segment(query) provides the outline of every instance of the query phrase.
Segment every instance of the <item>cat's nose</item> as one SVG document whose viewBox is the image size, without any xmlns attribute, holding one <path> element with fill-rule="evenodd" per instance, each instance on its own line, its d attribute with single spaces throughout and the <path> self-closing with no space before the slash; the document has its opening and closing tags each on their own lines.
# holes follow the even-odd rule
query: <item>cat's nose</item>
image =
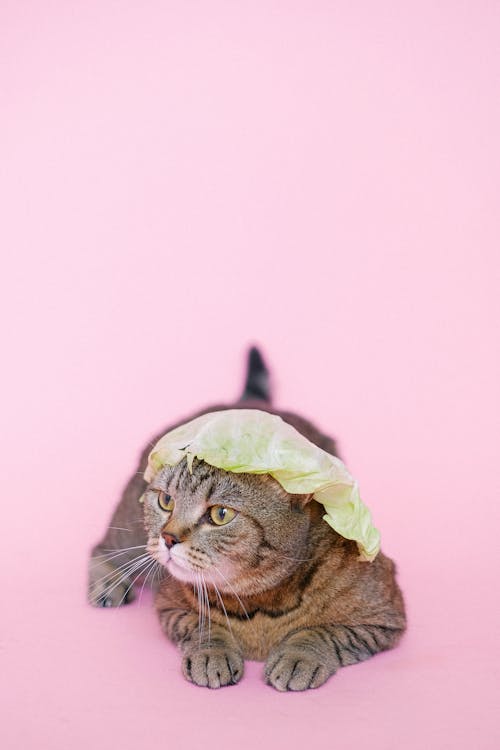
<svg viewBox="0 0 500 750">
<path fill-rule="evenodd" d="M 162 536 L 166 544 L 169 549 L 176 544 L 179 543 L 179 539 L 173 534 L 165 532 L 162 532 Z"/>
</svg>

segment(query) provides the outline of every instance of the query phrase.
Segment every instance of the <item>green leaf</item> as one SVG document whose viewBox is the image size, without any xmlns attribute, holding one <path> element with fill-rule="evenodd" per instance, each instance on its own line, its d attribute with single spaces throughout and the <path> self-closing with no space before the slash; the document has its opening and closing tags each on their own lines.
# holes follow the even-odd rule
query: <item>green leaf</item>
<svg viewBox="0 0 500 750">
<path fill-rule="evenodd" d="M 369 511 L 360 498 L 358 485 L 341 460 L 317 447 L 279 416 L 255 409 L 233 409 L 205 414 L 170 431 L 157 442 L 149 456 L 145 479 L 149 483 L 158 471 L 166 465 L 174 466 L 186 457 L 190 468 L 195 458 L 227 471 L 238 473 L 270 474 L 291 494 L 313 493 L 314 499 L 325 506 L 324 520 L 341 535 L 357 542 L 361 559 L 370 561 L 375 558 L 380 548 L 380 534 L 373 525 Z"/>
</svg>

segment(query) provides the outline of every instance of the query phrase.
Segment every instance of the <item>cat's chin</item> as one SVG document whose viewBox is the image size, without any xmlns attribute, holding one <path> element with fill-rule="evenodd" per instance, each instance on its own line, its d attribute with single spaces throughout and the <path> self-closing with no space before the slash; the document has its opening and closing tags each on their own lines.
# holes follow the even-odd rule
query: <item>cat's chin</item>
<svg viewBox="0 0 500 750">
<path fill-rule="evenodd" d="M 165 566 L 169 573 L 174 577 L 181 581 L 187 582 L 191 583 L 197 581 L 197 576 L 196 571 L 181 565 L 177 562 L 171 558 L 166 562 Z"/>
</svg>

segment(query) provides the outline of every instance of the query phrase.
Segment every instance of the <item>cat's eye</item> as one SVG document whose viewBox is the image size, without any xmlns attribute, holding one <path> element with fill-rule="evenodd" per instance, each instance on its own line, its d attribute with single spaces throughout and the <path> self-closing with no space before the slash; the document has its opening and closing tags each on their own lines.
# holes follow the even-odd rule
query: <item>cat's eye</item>
<svg viewBox="0 0 500 750">
<path fill-rule="evenodd" d="M 164 511 L 171 512 L 174 507 L 174 502 L 170 495 L 160 490 L 158 497 L 158 503 L 160 508 Z"/>
<path fill-rule="evenodd" d="M 210 518 L 213 523 L 219 526 L 227 524 L 234 519 L 237 514 L 237 511 L 226 507 L 217 505 L 210 508 Z"/>
</svg>

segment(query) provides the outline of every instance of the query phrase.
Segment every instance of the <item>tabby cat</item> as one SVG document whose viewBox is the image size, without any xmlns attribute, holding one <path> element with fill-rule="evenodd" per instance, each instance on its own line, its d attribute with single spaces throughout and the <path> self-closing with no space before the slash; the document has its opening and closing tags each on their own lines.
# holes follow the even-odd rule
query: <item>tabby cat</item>
<svg viewBox="0 0 500 750">
<path fill-rule="evenodd" d="M 163 632 L 181 649 L 183 675 L 195 684 L 212 688 L 236 684 L 243 675 L 244 659 L 265 661 L 265 681 L 280 691 L 297 691 L 319 687 L 341 667 L 359 662 L 395 645 L 405 629 L 404 603 L 396 580 L 394 563 L 381 552 L 372 563 L 359 561 L 356 543 L 337 534 L 322 518 L 325 509 L 309 495 L 290 495 L 270 475 L 240 474 L 223 471 L 196 459 L 190 473 L 185 459 L 175 466 L 164 466 L 148 487 L 143 477 L 150 445 L 143 452 L 138 469 L 127 485 L 103 540 L 92 551 L 88 598 L 94 606 L 118 606 L 132 600 L 134 583 L 154 579 L 155 602 Z M 270 404 L 268 371 L 258 350 L 251 348 L 244 394 L 236 405 L 213 407 L 201 413 L 229 408 L 256 408 L 278 414 L 319 447 L 337 456 L 335 441 L 318 431 L 311 423 L 292 413 L 275 411 Z"/>
</svg>

